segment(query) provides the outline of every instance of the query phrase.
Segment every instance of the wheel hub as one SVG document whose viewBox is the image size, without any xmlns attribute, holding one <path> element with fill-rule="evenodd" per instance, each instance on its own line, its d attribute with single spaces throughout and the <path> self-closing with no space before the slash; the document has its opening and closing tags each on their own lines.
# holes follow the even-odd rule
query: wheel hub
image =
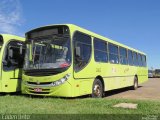
<svg viewBox="0 0 160 120">
<path fill-rule="evenodd" d="M 100 87 L 97 83 L 94 87 L 94 93 L 98 98 L 101 94 L 100 89 Z"/>
</svg>

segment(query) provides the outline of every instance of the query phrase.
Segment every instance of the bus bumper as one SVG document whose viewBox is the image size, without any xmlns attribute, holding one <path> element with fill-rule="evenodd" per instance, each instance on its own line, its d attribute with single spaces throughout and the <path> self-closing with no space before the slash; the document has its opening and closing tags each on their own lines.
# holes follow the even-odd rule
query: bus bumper
<svg viewBox="0 0 160 120">
<path fill-rule="evenodd" d="M 24 82 L 22 84 L 22 94 L 36 95 L 41 96 L 50 96 L 65 97 L 73 97 L 71 90 L 72 88 L 71 84 L 67 81 L 66 82 L 58 86 L 54 86 L 50 87 L 44 86 L 44 87 L 37 85 L 29 85 Z"/>
</svg>

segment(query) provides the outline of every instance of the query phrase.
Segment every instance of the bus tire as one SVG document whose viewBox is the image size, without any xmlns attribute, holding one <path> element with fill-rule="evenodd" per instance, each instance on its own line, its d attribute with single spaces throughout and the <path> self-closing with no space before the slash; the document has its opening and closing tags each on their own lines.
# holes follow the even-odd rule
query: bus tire
<svg viewBox="0 0 160 120">
<path fill-rule="evenodd" d="M 136 75 L 134 78 L 134 83 L 132 87 L 133 90 L 136 90 L 138 87 L 138 79 Z"/>
<path fill-rule="evenodd" d="M 103 96 L 103 87 L 102 82 L 98 79 L 96 78 L 93 83 L 92 90 L 92 98 L 102 98 Z"/>
</svg>

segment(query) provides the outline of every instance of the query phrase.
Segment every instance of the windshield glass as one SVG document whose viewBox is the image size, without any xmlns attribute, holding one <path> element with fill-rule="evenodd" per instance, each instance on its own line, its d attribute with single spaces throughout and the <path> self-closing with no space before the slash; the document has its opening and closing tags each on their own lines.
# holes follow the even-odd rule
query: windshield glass
<svg viewBox="0 0 160 120">
<path fill-rule="evenodd" d="M 47 37 L 43 37 L 36 39 L 32 39 L 30 43 L 28 44 L 27 45 L 26 55 L 25 60 L 24 69 L 48 69 L 61 68 L 65 68 L 70 66 L 71 60 L 70 40 L 69 36 L 67 37 L 63 35 L 55 35 Z"/>
</svg>

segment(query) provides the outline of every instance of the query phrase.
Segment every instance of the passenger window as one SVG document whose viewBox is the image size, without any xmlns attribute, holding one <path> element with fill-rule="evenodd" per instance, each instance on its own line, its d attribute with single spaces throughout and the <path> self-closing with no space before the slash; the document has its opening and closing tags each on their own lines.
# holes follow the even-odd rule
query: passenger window
<svg viewBox="0 0 160 120">
<path fill-rule="evenodd" d="M 119 47 L 120 57 L 120 63 L 125 65 L 128 64 L 127 51 L 125 48 Z"/>
<path fill-rule="evenodd" d="M 129 65 L 133 65 L 133 58 L 132 51 L 130 50 L 128 50 L 128 59 Z"/>
<path fill-rule="evenodd" d="M 143 67 L 146 67 L 146 57 L 147 56 L 143 55 L 142 56 Z"/>
<path fill-rule="evenodd" d="M 108 61 L 107 46 L 107 42 L 104 41 L 96 38 L 94 38 L 94 58 L 96 62 L 107 62 Z"/>
<path fill-rule="evenodd" d="M 4 56 L 3 65 L 4 70 L 12 70 L 18 68 L 22 68 L 23 66 L 24 59 L 25 53 L 25 48 L 26 50 L 24 43 L 15 41 L 12 41 L 7 45 Z"/>
<path fill-rule="evenodd" d="M 143 65 L 142 60 L 142 55 L 140 54 L 138 54 L 138 62 L 139 66 L 142 66 Z"/>
<path fill-rule="evenodd" d="M 74 69 L 75 71 L 79 71 L 85 67 L 89 62 L 91 55 L 91 37 L 82 33 L 78 32 L 76 32 L 74 36 Z"/>
<path fill-rule="evenodd" d="M 110 63 L 118 64 L 119 62 L 118 50 L 118 46 L 117 46 L 113 44 L 109 43 L 108 45 L 109 51 L 109 59 Z"/>
<path fill-rule="evenodd" d="M 137 53 L 135 52 L 133 52 L 133 62 L 135 66 L 138 66 L 138 62 Z"/>
</svg>

